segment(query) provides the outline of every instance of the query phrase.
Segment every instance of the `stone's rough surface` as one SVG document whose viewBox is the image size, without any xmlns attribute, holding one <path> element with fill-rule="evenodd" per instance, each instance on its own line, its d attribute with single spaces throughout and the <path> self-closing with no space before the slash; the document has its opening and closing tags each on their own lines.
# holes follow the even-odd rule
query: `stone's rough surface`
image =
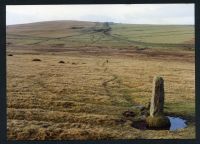
<svg viewBox="0 0 200 144">
<path fill-rule="evenodd" d="M 155 78 L 154 76 L 153 84 L 153 88 L 151 101 L 150 112 L 150 116 L 155 117 L 153 116 L 163 115 L 164 99 L 164 81 L 162 77 L 160 77 L 156 76 Z"/>
</svg>

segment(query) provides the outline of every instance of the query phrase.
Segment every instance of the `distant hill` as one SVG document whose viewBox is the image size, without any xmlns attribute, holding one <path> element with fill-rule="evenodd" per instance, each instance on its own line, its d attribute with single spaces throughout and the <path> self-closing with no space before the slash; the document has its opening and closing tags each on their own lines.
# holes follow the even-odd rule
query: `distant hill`
<svg viewBox="0 0 200 144">
<path fill-rule="evenodd" d="M 49 46 L 72 47 L 98 47 L 121 48 L 140 48 L 138 49 L 155 48 L 175 49 L 194 50 L 194 25 L 150 25 L 128 24 L 121 24 L 108 22 L 102 23 L 98 22 L 76 21 L 62 21 L 50 21 L 33 23 L 27 24 L 11 25 L 6 27 L 7 33 L 7 45 L 12 46 L 20 45 L 27 46 L 25 45 L 38 46 Z"/>
</svg>

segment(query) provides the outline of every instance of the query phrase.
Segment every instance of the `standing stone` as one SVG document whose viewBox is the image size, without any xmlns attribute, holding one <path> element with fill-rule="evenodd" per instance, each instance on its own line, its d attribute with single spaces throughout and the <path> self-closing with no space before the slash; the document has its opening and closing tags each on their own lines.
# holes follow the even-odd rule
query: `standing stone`
<svg viewBox="0 0 200 144">
<path fill-rule="evenodd" d="M 150 116 L 155 117 L 153 116 L 163 115 L 164 101 L 164 81 L 162 77 L 156 76 L 155 78 L 154 76 L 153 84 L 153 88 L 151 101 L 150 112 Z"/>
<path fill-rule="evenodd" d="M 150 112 L 150 117 L 149 115 L 146 119 L 147 127 L 151 129 L 169 129 L 171 124 L 169 118 L 165 116 L 164 115 L 163 111 L 164 105 L 164 81 L 162 77 L 157 77 L 159 76 L 155 77 L 154 76 L 153 84 L 153 88 L 151 101 Z"/>
</svg>

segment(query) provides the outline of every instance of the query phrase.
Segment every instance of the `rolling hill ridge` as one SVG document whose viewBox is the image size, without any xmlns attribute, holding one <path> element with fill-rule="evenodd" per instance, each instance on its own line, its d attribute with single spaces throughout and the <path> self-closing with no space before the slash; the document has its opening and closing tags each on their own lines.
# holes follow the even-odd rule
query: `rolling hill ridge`
<svg viewBox="0 0 200 144">
<path fill-rule="evenodd" d="M 63 47 L 70 47 L 74 48 L 81 47 L 102 47 L 120 49 L 120 48 L 131 49 L 135 48 L 143 50 L 148 48 L 165 49 L 169 49 L 194 50 L 194 25 L 149 25 L 127 24 L 123 24 L 107 22 L 102 23 L 98 22 L 71 21 L 50 21 L 48 22 L 42 22 L 26 24 L 15 25 L 7 26 L 7 45 L 12 46 L 22 46 L 26 45 L 33 46 L 37 45 L 38 46 Z"/>
</svg>

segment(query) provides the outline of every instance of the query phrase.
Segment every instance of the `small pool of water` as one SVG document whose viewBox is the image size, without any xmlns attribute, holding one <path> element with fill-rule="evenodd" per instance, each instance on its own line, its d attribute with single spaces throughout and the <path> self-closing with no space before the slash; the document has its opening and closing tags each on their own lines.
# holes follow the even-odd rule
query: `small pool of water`
<svg viewBox="0 0 200 144">
<path fill-rule="evenodd" d="M 172 131 L 174 131 L 178 129 L 187 127 L 186 122 L 186 120 L 184 120 L 178 117 L 172 117 L 168 116 L 168 117 L 170 121 L 171 125 L 169 130 Z"/>
</svg>

